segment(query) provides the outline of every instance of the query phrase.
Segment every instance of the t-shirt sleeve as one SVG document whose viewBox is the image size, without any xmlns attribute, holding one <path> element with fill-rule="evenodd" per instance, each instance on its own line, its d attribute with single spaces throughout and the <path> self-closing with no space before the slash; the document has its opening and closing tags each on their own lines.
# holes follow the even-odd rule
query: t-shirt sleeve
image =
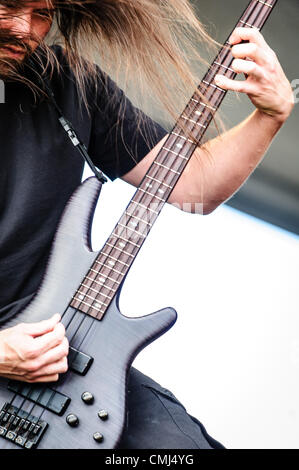
<svg viewBox="0 0 299 470">
<path fill-rule="evenodd" d="M 100 71 L 101 76 L 97 87 L 96 96 L 94 102 L 91 133 L 88 151 L 95 165 L 112 180 L 122 176 L 132 169 L 135 165 L 145 157 L 148 153 L 167 133 L 161 126 L 134 106 L 121 89 L 107 76 Z"/>
</svg>

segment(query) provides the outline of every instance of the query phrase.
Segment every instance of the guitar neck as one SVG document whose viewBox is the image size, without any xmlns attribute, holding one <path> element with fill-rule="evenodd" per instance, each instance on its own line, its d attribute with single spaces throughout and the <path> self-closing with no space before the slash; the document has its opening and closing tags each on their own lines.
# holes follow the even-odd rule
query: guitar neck
<svg viewBox="0 0 299 470">
<path fill-rule="evenodd" d="M 200 143 L 210 123 L 221 104 L 227 92 L 214 84 L 215 75 L 220 73 L 231 79 L 236 78 L 236 73 L 232 70 L 231 65 L 234 59 L 227 39 L 212 64 L 173 128 L 162 148 L 144 177 L 141 183 L 120 219 L 76 293 L 70 305 L 96 318 L 101 319 L 127 273 L 157 218 L 196 148 Z M 278 0 L 252 0 L 235 26 L 262 29 Z"/>
</svg>

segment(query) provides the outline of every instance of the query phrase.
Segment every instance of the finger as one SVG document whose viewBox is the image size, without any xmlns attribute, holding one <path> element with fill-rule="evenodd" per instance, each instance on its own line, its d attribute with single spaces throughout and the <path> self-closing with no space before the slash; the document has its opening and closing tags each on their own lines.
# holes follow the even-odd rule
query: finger
<svg viewBox="0 0 299 470">
<path fill-rule="evenodd" d="M 25 382 L 32 383 L 40 383 L 57 382 L 59 378 L 59 374 L 55 374 L 51 375 L 48 375 L 42 376 L 32 379 L 28 379 L 24 380 Z"/>
<path fill-rule="evenodd" d="M 24 324 L 24 332 L 34 337 L 37 336 L 42 335 L 53 330 L 55 326 L 61 319 L 60 315 L 59 314 L 55 314 L 49 319 L 36 323 L 32 323 Z"/>
<path fill-rule="evenodd" d="M 32 351 L 36 355 L 40 355 L 57 346 L 62 342 L 65 336 L 65 330 L 64 326 L 60 323 L 58 323 L 53 330 L 41 336 L 34 338 L 32 347 Z"/>
<path fill-rule="evenodd" d="M 264 65 L 269 63 L 269 57 L 263 49 L 252 43 L 247 43 L 245 44 L 238 44 L 233 47 L 231 51 L 232 55 L 236 58 L 241 59 L 246 59 L 248 58 L 254 61 L 260 65 Z"/>
<path fill-rule="evenodd" d="M 229 90 L 249 94 L 253 94 L 254 90 L 252 86 L 247 83 L 249 82 L 245 81 L 235 81 L 228 78 L 222 75 L 216 75 L 215 77 L 215 81 L 216 85 L 225 90 Z"/>
<path fill-rule="evenodd" d="M 54 374 L 50 376 L 48 375 L 44 376 L 40 376 L 33 379 L 31 379 L 25 376 L 21 376 L 12 374 L 2 374 L 1 376 L 5 378 L 7 378 L 11 380 L 15 380 L 23 382 L 31 383 L 40 382 L 56 382 L 59 378 L 59 374 Z"/>
<path fill-rule="evenodd" d="M 248 41 L 252 43 L 254 43 L 262 47 L 266 47 L 265 46 L 269 47 L 263 36 L 256 27 L 251 28 L 247 27 L 237 27 L 233 32 L 229 39 L 230 44 L 237 44 L 243 41 Z"/>
<path fill-rule="evenodd" d="M 67 356 L 68 354 L 69 349 L 69 345 L 68 341 L 66 337 L 64 337 L 61 343 L 57 346 L 51 349 L 50 349 L 37 359 L 37 361 L 32 361 L 29 363 L 24 365 L 28 367 L 32 366 L 35 367 L 35 363 L 39 369 L 47 365 L 48 364 L 54 363 Z"/>
<path fill-rule="evenodd" d="M 67 371 L 68 367 L 67 359 L 68 358 L 64 357 L 63 358 L 53 363 L 47 365 L 39 369 L 38 371 L 32 372 L 27 376 L 31 379 L 33 379 L 42 376 L 51 376 L 57 374 L 65 373 Z"/>
<path fill-rule="evenodd" d="M 247 76 L 252 76 L 257 79 L 261 80 L 263 77 L 262 68 L 255 63 L 256 62 L 238 59 L 235 59 L 232 64 L 231 67 L 236 73 L 244 73 L 247 79 Z"/>
</svg>

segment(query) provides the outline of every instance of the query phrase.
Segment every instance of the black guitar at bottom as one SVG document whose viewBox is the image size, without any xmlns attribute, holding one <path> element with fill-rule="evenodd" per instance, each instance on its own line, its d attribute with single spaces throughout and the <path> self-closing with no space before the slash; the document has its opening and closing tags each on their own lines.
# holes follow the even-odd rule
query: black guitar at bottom
<svg viewBox="0 0 299 470">
<path fill-rule="evenodd" d="M 92 252 L 88 243 L 90 220 L 100 189 L 100 183 L 93 177 L 83 183 L 71 198 L 58 229 L 46 273 L 40 288 L 31 302 L 23 311 L 5 324 L 5 329 L 22 322 L 34 322 L 49 318 L 56 312 L 61 313 L 70 345 L 68 372 L 60 376 L 59 382 L 45 384 L 32 384 L 0 378 L 0 449 L 18 448 L 66 449 L 89 448 L 114 448 L 120 439 L 124 425 L 126 410 L 126 385 L 129 368 L 136 354 L 145 346 L 171 327 L 177 318 L 174 309 L 165 309 L 144 317 L 130 318 L 124 316 L 119 312 L 118 301 L 121 289 L 119 288 L 102 318 L 97 318 L 80 311 L 70 305 L 76 291 L 99 253 Z"/>
</svg>

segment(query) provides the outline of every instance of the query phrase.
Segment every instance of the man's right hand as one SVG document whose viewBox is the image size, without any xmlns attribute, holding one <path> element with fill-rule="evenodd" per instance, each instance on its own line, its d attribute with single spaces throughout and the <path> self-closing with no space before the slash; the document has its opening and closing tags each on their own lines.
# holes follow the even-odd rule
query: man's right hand
<svg viewBox="0 0 299 470">
<path fill-rule="evenodd" d="M 28 382 L 48 382 L 57 381 L 60 373 L 66 372 L 68 367 L 67 362 L 68 349 L 69 349 L 68 341 L 65 335 L 65 329 L 61 322 L 61 318 L 59 314 L 55 314 L 52 318 L 36 323 L 22 323 L 16 326 L 0 331 L 0 376 L 16 380 Z"/>
</svg>

